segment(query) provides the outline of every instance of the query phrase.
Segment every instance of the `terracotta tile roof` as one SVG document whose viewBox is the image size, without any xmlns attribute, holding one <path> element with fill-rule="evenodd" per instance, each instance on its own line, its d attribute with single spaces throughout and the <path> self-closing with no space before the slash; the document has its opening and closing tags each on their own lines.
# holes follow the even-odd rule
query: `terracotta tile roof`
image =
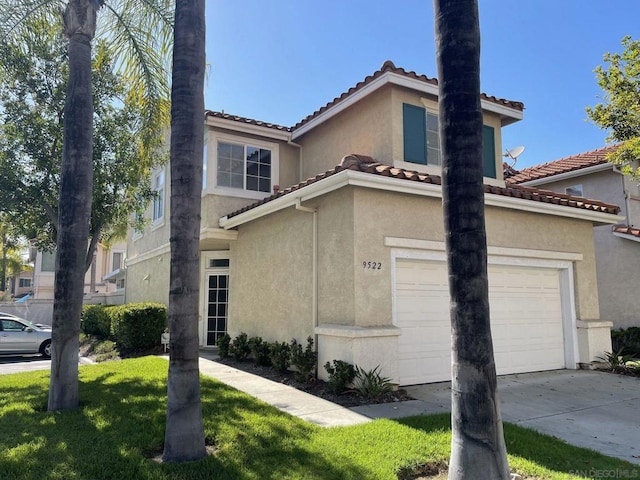
<svg viewBox="0 0 640 480">
<path fill-rule="evenodd" d="M 512 171 L 505 170 L 505 182 L 513 184 L 522 183 L 528 181 L 540 179 L 593 166 L 607 163 L 606 155 L 618 148 L 617 144 L 594 150 L 554 161 L 526 168 L 518 172 L 512 169 Z"/>
<path fill-rule="evenodd" d="M 286 132 L 291 132 L 292 128 L 248 118 L 234 115 L 227 114 L 227 113 L 208 110 L 205 110 L 205 119 L 210 116 L 212 117 L 235 121 L 237 122 L 259 126 L 273 129 Z"/>
<path fill-rule="evenodd" d="M 403 68 L 396 67 L 392 61 L 386 60 L 379 70 L 368 76 L 362 81 L 358 82 L 355 86 L 351 88 L 296 124 L 291 130 L 295 130 L 301 127 L 330 108 L 349 97 L 387 72 L 398 74 L 406 77 L 422 81 L 435 86 L 438 85 L 437 79 L 428 77 L 417 73 L 413 71 L 407 71 Z M 520 111 L 524 110 L 524 104 L 521 102 L 504 99 L 481 93 L 481 99 L 512 108 Z"/>
<path fill-rule="evenodd" d="M 341 164 L 330 170 L 285 189 L 275 191 L 273 195 L 228 214 L 227 218 L 231 218 L 245 212 L 296 191 L 314 183 L 321 181 L 345 170 L 349 170 L 398 179 L 402 180 L 419 182 L 428 184 L 441 185 L 441 177 L 398 168 L 376 162 L 373 158 L 364 155 L 352 154 L 344 157 Z M 484 185 L 484 193 L 565 206 L 603 213 L 616 214 L 620 211 L 618 206 L 604 203 L 596 200 L 592 200 L 519 185 L 510 185 L 503 187 Z"/>
<path fill-rule="evenodd" d="M 632 227 L 634 226 L 622 225 L 617 225 L 613 226 L 613 232 L 622 234 L 629 235 L 640 238 L 640 228 Z"/>
<path fill-rule="evenodd" d="M 381 68 L 357 84 L 305 118 L 292 127 L 287 127 L 271 123 L 216 111 L 206 110 L 205 117 L 210 116 L 242 123 L 265 127 L 287 132 L 292 132 L 301 127 L 327 110 L 337 104 L 349 97 L 384 74 L 390 72 L 414 79 L 419 80 L 432 85 L 437 86 L 438 82 L 436 78 L 430 78 L 425 75 L 420 75 L 413 71 L 406 71 L 405 69 L 397 67 L 389 59 L 383 63 Z M 481 98 L 488 101 L 522 111 L 525 108 L 523 102 L 512 101 L 481 93 Z"/>
</svg>

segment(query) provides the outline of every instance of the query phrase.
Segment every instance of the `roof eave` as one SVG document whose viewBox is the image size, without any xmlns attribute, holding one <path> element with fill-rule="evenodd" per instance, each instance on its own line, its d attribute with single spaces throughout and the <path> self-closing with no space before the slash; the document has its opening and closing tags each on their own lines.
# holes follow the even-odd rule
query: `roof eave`
<svg viewBox="0 0 640 480">
<path fill-rule="evenodd" d="M 528 186 L 536 186 L 579 177 L 590 174 L 608 170 L 613 170 L 614 166 L 613 164 L 607 162 L 605 163 L 599 164 L 566 172 L 518 183 L 519 185 Z"/>
<path fill-rule="evenodd" d="M 221 228 L 230 229 L 278 211 L 295 205 L 298 201 L 304 202 L 338 189 L 348 185 L 437 198 L 442 198 L 442 191 L 439 185 L 393 178 L 362 172 L 350 170 L 345 170 L 336 174 L 311 184 L 234 216 L 230 218 L 226 216 L 218 220 Z M 534 213 L 538 213 L 590 221 L 595 225 L 618 224 L 625 220 L 623 216 L 580 208 L 541 202 L 535 202 L 530 200 L 485 193 L 485 205 L 511 209 Z"/>
<path fill-rule="evenodd" d="M 290 132 L 253 124 L 249 123 L 245 123 L 231 119 L 226 119 L 208 115 L 206 119 L 206 125 L 210 126 L 249 134 L 287 142 L 291 141 L 291 134 Z"/>
<path fill-rule="evenodd" d="M 613 235 L 617 237 L 636 242 L 640 242 L 640 237 L 631 234 L 627 234 L 613 231 Z"/>
</svg>

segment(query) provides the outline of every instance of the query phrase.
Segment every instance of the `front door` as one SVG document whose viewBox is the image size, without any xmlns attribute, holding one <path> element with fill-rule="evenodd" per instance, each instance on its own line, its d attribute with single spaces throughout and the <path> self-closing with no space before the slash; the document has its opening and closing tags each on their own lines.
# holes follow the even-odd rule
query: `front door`
<svg viewBox="0 0 640 480">
<path fill-rule="evenodd" d="M 206 335 L 206 346 L 215 346 L 218 338 L 226 334 L 227 330 L 228 301 L 229 285 L 229 277 L 228 272 L 207 273 L 207 296 L 205 301 L 206 323 L 205 321 Z"/>
</svg>

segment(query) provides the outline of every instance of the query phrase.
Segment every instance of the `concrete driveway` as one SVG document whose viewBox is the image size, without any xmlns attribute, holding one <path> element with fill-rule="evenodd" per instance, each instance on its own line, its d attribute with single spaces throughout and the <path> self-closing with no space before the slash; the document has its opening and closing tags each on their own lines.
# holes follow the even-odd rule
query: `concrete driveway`
<svg viewBox="0 0 640 480">
<path fill-rule="evenodd" d="M 49 370 L 51 367 L 51 359 L 44 359 L 40 354 L 35 354 L 33 355 L 24 355 L 20 356 L 16 355 L 0 355 L 0 375 L 7 374 L 40 370 Z M 83 357 L 80 357 L 79 364 L 89 364 L 93 362 Z"/>
<path fill-rule="evenodd" d="M 498 380 L 498 392 L 503 420 L 530 428 L 560 438 L 571 444 L 592 449 L 640 465 L 640 423 L 638 419 L 640 408 L 640 378 L 627 377 L 603 372 L 576 370 L 557 371 L 501 376 Z M 450 382 L 408 387 L 407 391 L 413 397 L 424 402 L 424 412 L 432 413 L 450 411 Z"/>
</svg>

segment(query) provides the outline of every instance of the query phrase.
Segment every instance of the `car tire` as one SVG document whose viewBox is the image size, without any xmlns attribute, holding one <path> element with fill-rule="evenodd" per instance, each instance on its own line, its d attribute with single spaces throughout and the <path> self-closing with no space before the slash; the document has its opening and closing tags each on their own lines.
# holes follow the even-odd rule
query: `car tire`
<svg viewBox="0 0 640 480">
<path fill-rule="evenodd" d="M 51 346 L 51 340 L 45 340 L 40 347 L 40 352 L 44 358 L 51 358 L 51 351 L 52 347 Z"/>
</svg>

